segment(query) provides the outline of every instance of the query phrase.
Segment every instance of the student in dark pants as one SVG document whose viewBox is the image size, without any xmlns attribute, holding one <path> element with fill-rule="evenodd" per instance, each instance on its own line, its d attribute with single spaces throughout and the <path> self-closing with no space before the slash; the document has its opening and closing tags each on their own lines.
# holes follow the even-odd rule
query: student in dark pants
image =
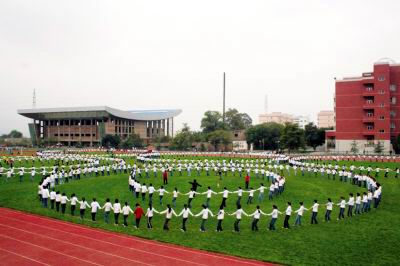
<svg viewBox="0 0 400 266">
<path fill-rule="evenodd" d="M 134 211 L 135 217 L 135 228 L 139 228 L 141 218 L 144 214 L 144 212 L 139 203 L 136 203 L 136 207 Z"/>
<path fill-rule="evenodd" d="M 326 205 L 327 206 L 325 216 L 325 222 L 329 222 L 331 220 L 330 216 L 332 211 L 333 205 L 331 198 L 328 198 L 328 201 Z"/>
<path fill-rule="evenodd" d="M 254 231 L 258 231 L 258 223 L 261 216 L 262 215 L 266 215 L 266 213 L 265 213 L 260 210 L 260 206 L 258 205 L 257 204 L 256 211 L 254 212 L 255 213 L 248 215 L 253 217 L 252 225 L 251 226 L 251 230 Z"/>
<path fill-rule="evenodd" d="M 318 205 L 317 200 L 314 200 L 314 203 L 312 207 L 311 206 L 312 210 L 311 224 L 318 224 L 317 217 L 318 213 L 318 209 L 319 203 Z"/>
<path fill-rule="evenodd" d="M 344 198 L 342 195 L 340 203 L 336 205 L 340 206 L 340 208 L 339 215 L 337 220 L 344 219 L 344 215 L 346 203 Z"/>
<path fill-rule="evenodd" d="M 225 210 L 224 212 L 224 207 L 225 206 L 221 205 L 217 215 L 217 226 L 216 230 L 217 232 L 221 232 L 223 231 L 222 227 L 222 223 L 224 218 Z"/>
<path fill-rule="evenodd" d="M 291 214 L 292 211 L 291 202 L 286 203 L 288 204 L 287 208 L 285 212 L 284 226 L 283 227 L 287 229 L 289 229 L 290 228 L 289 223 L 289 221 Z"/>
</svg>

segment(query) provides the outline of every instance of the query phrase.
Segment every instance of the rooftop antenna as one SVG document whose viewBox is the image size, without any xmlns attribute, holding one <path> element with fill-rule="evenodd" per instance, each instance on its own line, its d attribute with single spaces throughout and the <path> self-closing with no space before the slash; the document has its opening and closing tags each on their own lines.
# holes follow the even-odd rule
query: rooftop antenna
<svg viewBox="0 0 400 266">
<path fill-rule="evenodd" d="M 34 87 L 33 93 L 32 106 L 34 108 L 36 108 L 36 91 Z"/>
<path fill-rule="evenodd" d="M 225 76 L 226 76 L 225 72 L 223 72 L 223 123 L 225 126 Z"/>
</svg>

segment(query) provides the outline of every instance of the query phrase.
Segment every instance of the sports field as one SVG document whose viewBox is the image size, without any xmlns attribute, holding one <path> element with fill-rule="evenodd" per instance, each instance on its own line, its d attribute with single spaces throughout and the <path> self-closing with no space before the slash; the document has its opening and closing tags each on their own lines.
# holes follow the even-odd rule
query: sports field
<svg viewBox="0 0 400 266">
<path fill-rule="evenodd" d="M 337 221 L 338 207 L 334 208 L 331 222 L 327 223 L 323 222 L 324 206 L 329 196 L 337 204 L 341 195 L 347 199 L 349 193 L 364 192 L 364 188 L 319 176 L 309 175 L 302 177 L 299 170 L 296 177 L 292 170 L 288 176 L 285 172 L 286 182 L 284 193 L 270 202 L 267 196 L 262 203 L 257 203 L 257 192 L 252 205 L 246 205 L 246 193 L 242 200 L 242 207 L 248 213 L 254 212 L 256 204 L 260 204 L 262 210 L 268 213 L 272 212 L 272 204 L 276 204 L 283 213 L 287 201 L 291 201 L 294 210 L 298 209 L 298 202 L 304 201 L 306 209 L 310 207 L 315 198 L 321 204 L 318 217 L 319 225 L 310 225 L 310 211 L 305 212 L 302 228 L 282 229 L 283 216 L 278 217 L 277 230 L 273 232 L 266 230 L 270 217 L 262 216 L 259 226 L 261 231 L 255 232 L 250 231 L 251 217 L 242 218 L 240 234 L 232 232 L 234 220 L 234 216 L 226 216 L 223 223 L 224 232 L 215 233 L 216 219 L 211 217 L 206 224 L 207 232 L 203 233 L 199 232 L 200 218 L 190 217 L 186 234 L 180 231 L 182 217 L 172 218 L 170 226 L 171 230 L 167 232 L 162 230 L 164 216 L 156 215 L 153 220 L 154 230 L 147 230 L 144 219 L 139 229 L 133 229 L 133 215 L 129 219 L 131 226 L 127 227 L 108 225 L 102 220 L 102 212 L 98 213 L 98 221 L 94 223 L 89 220 L 89 209 L 83 223 L 90 226 L 195 248 L 265 261 L 295 265 L 348 265 L 353 264 L 396 265 L 400 257 L 398 250 L 398 241 L 400 237 L 400 216 L 399 212 L 400 190 L 399 180 L 394 178 L 393 172 L 388 178 L 384 178 L 382 171 L 378 180 L 383 187 L 382 202 L 379 208 L 368 213 Z M 102 177 L 90 177 L 58 186 L 57 189 L 69 196 L 74 192 L 79 198 L 85 196 L 88 202 L 94 197 L 103 205 L 107 197 L 113 201 L 117 197 L 121 202 L 128 201 L 132 209 L 137 202 L 147 209 L 148 200 L 135 199 L 128 189 L 127 173 Z M 7 183 L 2 177 L 0 189 L 0 206 L 13 208 L 77 223 L 82 223 L 78 217 L 73 217 L 68 214 L 62 215 L 52 210 L 42 208 L 37 198 L 37 188 L 39 177 L 32 183 L 27 174 L 21 184 L 17 176 Z M 217 188 L 218 177 L 211 171 L 212 175 L 207 177 L 203 171 L 198 178 L 193 170 L 190 178 L 185 171 L 182 177 L 175 173 L 169 180 L 166 190 L 170 192 L 176 187 L 185 194 L 190 188 L 188 182 L 196 178 L 201 185 L 200 192 L 205 191 L 207 186 L 218 192 L 225 186 L 232 191 L 237 190 L 238 186 L 244 187 L 244 178 L 226 176 Z M 149 179 L 141 178 L 141 183 L 152 183 L 157 189 L 162 183 L 161 173 L 156 179 L 151 172 Z M 201 205 L 206 199 L 205 194 L 194 198 L 192 212 L 197 214 L 201 209 Z M 172 195 L 168 193 L 164 198 L 164 206 L 160 206 L 156 196 L 154 206 L 156 210 L 165 210 L 165 203 L 171 203 Z M 221 201 L 221 195 L 212 197 L 210 210 L 215 214 Z M 235 209 L 236 195 L 229 195 L 226 211 L 232 213 Z M 183 204 L 187 202 L 187 196 L 179 195 L 176 212 L 180 212 Z M 382 169 L 388 167 L 395 168 L 395 163 L 373 163 L 374 167 L 378 166 Z M 250 185 L 257 189 L 262 181 L 252 176 Z M 290 225 L 294 223 L 295 214 L 291 215 Z M 353 164 L 350 162 L 342 162 L 338 164 Z"/>
</svg>

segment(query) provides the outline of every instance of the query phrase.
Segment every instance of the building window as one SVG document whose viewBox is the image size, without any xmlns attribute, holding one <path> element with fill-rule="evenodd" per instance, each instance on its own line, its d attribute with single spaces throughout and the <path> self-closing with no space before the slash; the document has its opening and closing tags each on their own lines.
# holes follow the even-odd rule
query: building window
<svg viewBox="0 0 400 266">
<path fill-rule="evenodd" d="M 396 97 L 391 97 L 391 104 L 393 104 L 393 105 L 397 103 L 397 101 Z"/>
<path fill-rule="evenodd" d="M 391 122 L 390 127 L 391 129 L 395 129 L 395 123 L 393 122 Z"/>
<path fill-rule="evenodd" d="M 373 87 L 366 87 L 366 91 L 370 91 L 368 92 L 373 91 Z"/>
<path fill-rule="evenodd" d="M 380 107 L 384 107 L 386 105 L 384 103 L 380 103 Z"/>
<path fill-rule="evenodd" d="M 367 115 L 367 117 L 373 117 L 374 114 L 372 112 L 368 112 Z"/>
<path fill-rule="evenodd" d="M 384 81 L 385 79 L 385 77 L 383 76 L 379 76 L 378 79 L 378 81 Z"/>
<path fill-rule="evenodd" d="M 373 126 L 372 125 L 368 125 L 367 128 L 367 130 L 373 130 Z"/>
<path fill-rule="evenodd" d="M 386 118 L 384 116 L 380 116 L 379 118 L 380 120 L 384 120 Z"/>
<path fill-rule="evenodd" d="M 383 90 L 379 90 L 379 94 L 384 94 L 386 92 Z"/>
<path fill-rule="evenodd" d="M 380 133 L 385 133 L 385 130 L 384 129 L 380 129 L 379 132 Z"/>
<path fill-rule="evenodd" d="M 396 90 L 396 85 L 392 84 L 391 86 L 390 84 L 390 90 L 391 92 L 395 92 Z"/>
<path fill-rule="evenodd" d="M 365 102 L 367 102 L 367 104 L 372 104 L 374 101 L 371 99 L 369 99 Z"/>
<path fill-rule="evenodd" d="M 396 116 L 396 112 L 394 111 L 390 111 L 390 117 L 394 118 Z"/>
</svg>

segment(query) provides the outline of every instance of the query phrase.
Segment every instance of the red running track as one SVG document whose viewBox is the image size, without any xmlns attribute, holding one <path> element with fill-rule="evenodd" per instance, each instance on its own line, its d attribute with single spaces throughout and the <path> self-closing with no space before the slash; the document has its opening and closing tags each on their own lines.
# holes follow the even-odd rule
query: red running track
<svg viewBox="0 0 400 266">
<path fill-rule="evenodd" d="M 175 265 L 228 265 L 232 266 L 241 265 L 246 266 L 273 265 L 267 263 L 193 249 L 170 244 L 166 244 L 158 242 L 92 228 L 71 223 L 0 207 L 0 265 L 7 265 Z"/>
</svg>

